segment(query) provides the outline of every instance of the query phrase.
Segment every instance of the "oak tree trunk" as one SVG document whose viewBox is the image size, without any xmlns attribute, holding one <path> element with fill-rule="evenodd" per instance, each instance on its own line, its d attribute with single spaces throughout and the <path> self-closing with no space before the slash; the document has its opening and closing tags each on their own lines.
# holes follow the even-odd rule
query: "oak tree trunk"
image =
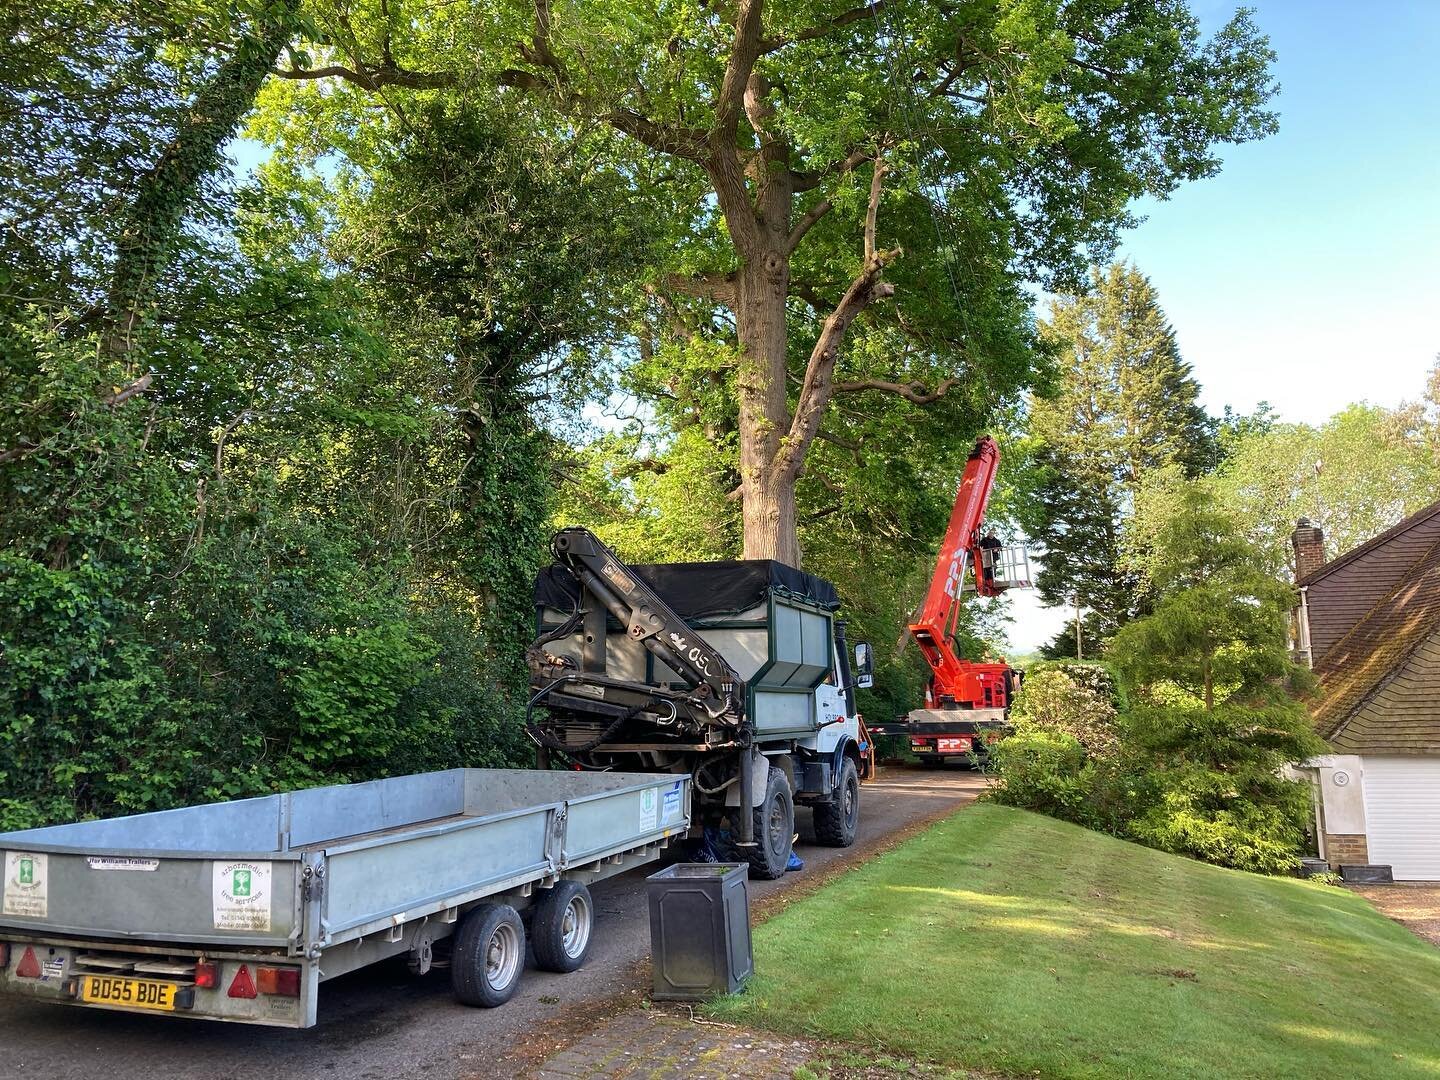
<svg viewBox="0 0 1440 1080">
<path fill-rule="evenodd" d="M 777 460 L 791 423 L 787 392 L 787 298 L 789 291 L 790 257 L 787 244 L 793 195 L 786 173 L 774 172 L 759 184 L 754 210 L 759 244 L 743 262 L 736 279 L 735 311 L 741 354 L 738 373 L 740 458 L 744 559 L 774 559 L 798 568 L 801 564 L 796 515 L 796 471 Z"/>
</svg>

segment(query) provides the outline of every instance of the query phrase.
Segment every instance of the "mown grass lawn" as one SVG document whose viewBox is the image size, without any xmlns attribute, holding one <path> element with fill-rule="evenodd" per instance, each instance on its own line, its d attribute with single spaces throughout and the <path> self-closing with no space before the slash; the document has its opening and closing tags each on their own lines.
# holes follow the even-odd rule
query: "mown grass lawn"
<svg viewBox="0 0 1440 1080">
<path fill-rule="evenodd" d="M 1365 901 L 1337 887 L 1242 874 L 1170 856 L 1024 811 L 980 804 L 962 812 L 784 910 L 755 931 L 756 976 L 747 993 L 715 1002 L 710 1012 L 724 1019 L 793 1034 L 840 1039 L 938 1063 L 1041 1077 L 1440 1077 L 1440 951 L 1375 912 Z"/>
</svg>

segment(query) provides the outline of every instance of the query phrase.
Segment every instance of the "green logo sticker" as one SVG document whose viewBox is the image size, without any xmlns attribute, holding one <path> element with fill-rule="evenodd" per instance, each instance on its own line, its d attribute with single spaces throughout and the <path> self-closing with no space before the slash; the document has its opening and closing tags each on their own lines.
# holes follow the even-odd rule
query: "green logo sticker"
<svg viewBox="0 0 1440 1080">
<path fill-rule="evenodd" d="M 252 876 L 250 870 L 238 869 L 233 872 L 232 897 L 247 897 L 251 895 Z"/>
<path fill-rule="evenodd" d="M 19 884 L 26 885 L 34 885 L 34 860 L 30 858 L 23 858 L 19 860 L 18 879 Z"/>
</svg>

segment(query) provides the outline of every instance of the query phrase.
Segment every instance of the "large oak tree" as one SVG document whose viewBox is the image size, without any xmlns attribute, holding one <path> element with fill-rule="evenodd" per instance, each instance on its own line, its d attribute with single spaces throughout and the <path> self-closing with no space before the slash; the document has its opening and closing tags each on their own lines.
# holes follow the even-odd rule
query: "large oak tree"
<svg viewBox="0 0 1440 1080">
<path fill-rule="evenodd" d="M 566 2 L 508 0 L 316 0 L 308 7 L 320 40 L 294 48 L 279 73 L 312 92 L 300 113 L 336 122 L 335 95 L 317 105 L 314 92 L 337 79 L 397 109 L 408 95 L 492 93 L 519 98 L 590 148 L 600 146 L 652 209 L 658 259 L 650 278 L 652 302 L 686 328 L 729 349 L 716 377 L 733 397 L 745 555 L 800 563 L 795 485 L 838 395 L 890 394 L 918 409 L 961 394 L 983 407 L 1025 386 L 1035 354 L 1024 282 L 1074 283 L 1088 261 L 1107 255 L 1137 196 L 1164 196 L 1179 184 L 1217 171 L 1216 145 L 1254 139 L 1272 130 L 1270 49 L 1243 10 L 1206 41 L 1181 0 L 965 0 L 958 2 L 814 0 L 768 5 L 764 1 Z"/>
</svg>

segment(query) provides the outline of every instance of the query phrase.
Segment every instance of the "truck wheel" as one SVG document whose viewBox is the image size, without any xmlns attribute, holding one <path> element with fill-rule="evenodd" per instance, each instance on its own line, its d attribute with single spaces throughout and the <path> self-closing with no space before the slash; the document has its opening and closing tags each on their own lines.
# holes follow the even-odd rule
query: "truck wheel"
<svg viewBox="0 0 1440 1080">
<path fill-rule="evenodd" d="M 526 946 L 523 923 L 515 909 L 506 904 L 488 903 L 474 908 L 465 918 L 454 937 L 451 970 L 453 993 L 461 1003 L 473 1006 L 494 1007 L 505 1004 L 516 992 L 523 972 Z"/>
<path fill-rule="evenodd" d="M 794 808 L 792 794 L 784 773 L 772 767 L 768 774 L 766 793 L 762 804 L 754 810 L 754 830 L 756 846 L 741 849 L 750 865 L 751 876 L 764 880 L 775 880 L 784 876 L 788 865 L 794 834 Z"/>
<path fill-rule="evenodd" d="M 588 889 L 577 881 L 563 880 L 552 888 L 537 902 L 531 921 L 531 939 L 537 966 L 543 970 L 562 973 L 574 971 L 581 966 L 588 952 L 594 920 L 594 906 Z"/>
<path fill-rule="evenodd" d="M 814 806 L 814 824 L 817 840 L 822 844 L 835 847 L 849 847 L 855 842 L 858 830 L 860 785 L 857 766 L 852 758 L 845 757 L 839 780 L 831 802 Z"/>
</svg>

